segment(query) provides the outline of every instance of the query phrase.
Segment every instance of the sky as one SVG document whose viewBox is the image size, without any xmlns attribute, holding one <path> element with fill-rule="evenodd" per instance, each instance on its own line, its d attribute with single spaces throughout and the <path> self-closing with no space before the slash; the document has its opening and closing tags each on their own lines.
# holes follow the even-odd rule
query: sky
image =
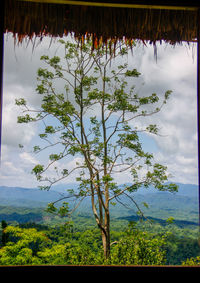
<svg viewBox="0 0 200 283">
<path fill-rule="evenodd" d="M 142 95 L 150 95 L 155 92 L 160 96 L 164 94 L 166 90 L 173 90 L 172 96 L 161 112 L 153 116 L 149 117 L 148 121 L 141 119 L 136 123 L 140 126 L 151 124 L 157 124 L 160 130 L 162 136 L 146 135 L 141 136 L 144 150 L 154 153 L 155 160 L 168 167 L 168 172 L 173 175 L 170 181 L 188 184 L 198 184 L 197 134 L 197 97 L 196 80 L 197 76 L 196 71 L 196 44 L 189 46 L 187 44 L 179 45 L 175 47 L 163 43 L 157 45 L 157 60 L 155 59 L 153 45 L 148 45 L 138 44 L 133 50 L 133 54 L 128 55 L 129 68 L 136 68 L 141 74 L 136 85 L 136 91 Z M 35 91 L 37 83 L 36 78 L 36 73 L 38 68 L 43 66 L 40 60 L 41 55 L 59 55 L 61 51 L 60 46 L 55 39 L 50 45 L 51 38 L 44 38 L 33 50 L 33 44 L 28 42 L 18 46 L 14 44 L 13 36 L 10 34 L 5 36 L 4 49 L 4 71 L 3 104 L 2 156 L 0 172 L 0 186 L 10 186 L 35 187 L 39 184 L 31 173 L 32 168 L 37 164 L 47 159 L 44 153 L 39 156 L 31 153 L 32 146 L 39 143 L 37 136 L 40 129 L 38 125 L 34 124 L 17 124 L 17 116 L 21 114 L 15 103 L 16 98 L 24 97 L 34 110 L 40 105 L 41 101 Z M 116 181 L 120 184 L 131 180 L 129 174 L 123 174 L 116 176 Z M 70 168 L 78 161 L 78 158 L 68 160 L 67 166 Z M 76 175 L 72 175 L 69 181 L 66 179 L 65 183 L 70 183 L 75 181 Z M 19 143 L 24 145 L 23 150 L 19 148 Z M 64 163 L 58 166 L 64 166 Z"/>
</svg>

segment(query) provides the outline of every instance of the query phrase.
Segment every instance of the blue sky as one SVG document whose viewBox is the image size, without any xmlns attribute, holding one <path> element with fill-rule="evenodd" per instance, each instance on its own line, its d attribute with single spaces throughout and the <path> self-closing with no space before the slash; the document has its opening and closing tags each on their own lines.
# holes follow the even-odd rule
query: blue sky
<svg viewBox="0 0 200 283">
<path fill-rule="evenodd" d="M 142 140 L 143 149 L 145 152 L 154 153 L 158 152 L 159 149 L 154 139 L 146 134 L 142 133 L 140 133 L 139 135 L 141 142 Z"/>
<path fill-rule="evenodd" d="M 173 94 L 170 100 L 160 113 L 153 116 L 148 119 L 148 124 L 158 124 L 161 133 L 164 137 L 141 134 L 144 151 L 153 152 L 157 161 L 168 166 L 168 171 L 174 175 L 172 181 L 197 184 L 198 165 L 197 162 L 197 120 L 196 87 L 196 45 L 189 47 L 185 45 L 173 47 L 163 44 L 158 46 L 158 54 L 157 63 L 154 57 L 154 51 L 151 45 L 144 46 L 139 43 L 133 51 L 133 55 L 129 55 L 128 59 L 130 68 L 135 68 L 142 74 L 136 85 L 136 91 L 141 95 L 149 95 L 155 92 L 161 97 L 166 90 L 172 90 Z M 39 106 L 41 99 L 35 94 L 36 80 L 36 72 L 38 68 L 42 66 L 39 57 L 44 54 L 55 55 L 60 55 L 61 49 L 57 43 L 53 42 L 49 48 L 50 39 L 45 37 L 43 41 L 33 52 L 31 43 L 20 46 L 14 46 L 14 41 L 11 34 L 5 37 L 4 86 L 3 125 L 2 158 L 2 165 L 0 173 L 0 185 L 30 187 L 34 187 L 38 184 L 30 173 L 35 164 L 46 162 L 47 158 L 44 153 L 36 155 L 31 153 L 32 146 L 39 143 L 37 136 L 41 128 L 34 124 L 22 125 L 16 123 L 17 117 L 20 114 L 15 105 L 15 99 L 21 97 L 25 97 L 31 106 L 35 109 Z M 118 177 L 117 181 L 122 183 L 126 181 L 129 176 L 124 174 Z M 70 159 L 67 166 L 73 166 L 79 159 Z M 139 127 L 144 126 L 146 122 L 141 119 L 137 121 Z M 24 149 L 20 150 L 17 144 L 24 144 Z M 69 181 L 69 183 L 75 180 L 75 174 Z M 65 164 L 60 164 L 61 168 L 65 166 Z"/>
</svg>

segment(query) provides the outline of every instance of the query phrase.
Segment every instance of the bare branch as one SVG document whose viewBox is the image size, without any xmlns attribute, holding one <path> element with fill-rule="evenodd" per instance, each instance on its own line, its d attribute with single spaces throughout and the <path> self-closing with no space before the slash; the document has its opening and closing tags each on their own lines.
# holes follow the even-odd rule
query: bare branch
<svg viewBox="0 0 200 283">
<path fill-rule="evenodd" d="M 35 153 L 37 154 L 48 148 L 55 146 L 59 144 L 62 144 L 62 142 L 57 142 L 53 144 L 51 144 L 46 146 L 41 149 L 37 150 Z"/>
<path fill-rule="evenodd" d="M 116 123 L 113 131 L 107 139 L 106 143 L 107 142 L 108 144 L 108 142 L 111 138 L 116 132 L 118 128 L 118 126 L 122 117 L 123 117 L 123 114 L 121 114 L 118 119 Z"/>
<path fill-rule="evenodd" d="M 129 195 L 125 193 L 126 196 L 130 199 L 131 199 L 131 200 L 137 208 L 140 213 L 141 217 L 145 218 L 146 220 L 152 224 L 152 221 L 147 218 L 142 211 L 137 203 L 134 199 L 132 199 L 134 198 Z"/>
<path fill-rule="evenodd" d="M 136 185 L 141 185 L 145 183 L 145 181 L 140 181 L 142 182 L 137 182 L 137 183 L 130 186 L 125 187 L 124 189 L 119 192 L 109 199 L 109 201 L 121 195 L 127 191 L 128 190 L 129 190 Z"/>
<path fill-rule="evenodd" d="M 75 204 L 75 206 L 70 212 L 68 215 L 71 215 L 80 205 L 85 198 L 87 196 L 85 196 L 80 199 L 80 200 L 77 204 L 76 206 Z"/>
</svg>

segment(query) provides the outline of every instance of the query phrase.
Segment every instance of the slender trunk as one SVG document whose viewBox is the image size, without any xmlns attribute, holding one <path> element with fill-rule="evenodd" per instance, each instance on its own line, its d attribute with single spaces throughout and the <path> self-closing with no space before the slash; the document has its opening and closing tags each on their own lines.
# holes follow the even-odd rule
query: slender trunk
<svg viewBox="0 0 200 283">
<path fill-rule="evenodd" d="M 103 216 L 102 211 L 98 212 L 101 214 L 99 216 L 95 205 L 94 196 L 94 191 L 92 183 L 91 186 L 91 190 L 92 194 L 91 197 L 92 203 L 92 207 L 96 222 L 101 232 L 102 242 L 104 253 L 104 258 L 107 259 L 110 257 L 110 224 L 109 213 L 106 213 L 105 211 L 105 217 L 103 220 Z M 99 208 L 103 209 L 102 208 L 102 204 L 100 198 L 99 201 Z"/>
<path fill-rule="evenodd" d="M 105 211 L 104 216 L 104 223 L 105 233 L 102 234 L 102 239 L 104 251 L 104 255 L 105 259 L 109 259 L 110 255 L 110 224 L 109 205 L 109 185 L 107 180 L 104 184 L 105 208 L 104 206 Z M 105 91 L 105 84 L 106 70 L 104 67 L 103 80 L 103 88 L 102 107 L 102 123 L 103 133 L 104 153 L 103 165 L 104 167 L 104 177 L 108 176 L 107 175 L 107 159 L 108 155 L 107 146 L 106 127 L 105 114 L 105 107 L 104 103 L 105 103 L 104 97 Z"/>
<path fill-rule="evenodd" d="M 107 229 L 105 230 L 106 232 L 105 234 L 102 230 L 102 241 L 104 253 L 104 257 L 105 259 L 109 259 L 110 255 L 110 231 L 108 231 Z"/>
</svg>

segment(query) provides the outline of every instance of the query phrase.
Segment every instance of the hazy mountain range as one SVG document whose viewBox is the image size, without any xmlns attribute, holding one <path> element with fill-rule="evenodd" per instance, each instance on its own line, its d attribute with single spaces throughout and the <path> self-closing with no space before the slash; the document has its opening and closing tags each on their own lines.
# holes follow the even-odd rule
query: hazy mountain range
<svg viewBox="0 0 200 283">
<path fill-rule="evenodd" d="M 191 223 L 198 223 L 198 186 L 190 184 L 182 184 L 178 183 L 179 187 L 179 191 L 175 193 L 164 192 L 158 191 L 151 187 L 147 189 L 142 188 L 133 194 L 135 200 L 145 214 L 146 215 L 154 218 L 165 219 L 172 216 L 181 221 L 183 220 L 192 221 Z M 52 190 L 47 191 L 43 191 L 37 188 L 6 187 L 1 185 L 0 190 L 0 208 L 6 207 L 10 207 L 10 213 L 15 212 L 15 208 L 28 208 L 26 209 L 44 208 L 48 203 L 59 199 L 68 194 L 66 190 L 69 189 L 77 189 L 77 184 L 73 183 L 71 184 L 55 186 Z M 122 204 L 118 204 L 115 206 L 111 206 L 111 215 L 118 218 L 132 219 L 136 213 L 137 209 L 131 201 L 125 197 L 121 197 L 121 202 L 125 203 L 130 209 L 125 208 Z M 91 207 L 90 198 L 86 198 L 81 204 L 78 210 L 78 213 L 88 214 L 92 215 L 92 211 Z M 149 208 L 144 206 L 144 202 L 148 204 Z M 9 216 L 0 215 L 2 219 Z M 9 215 L 12 219 L 16 215 Z M 29 218 L 33 219 L 32 214 Z"/>
<path fill-rule="evenodd" d="M 41 190 L 37 188 L 6 187 L 1 185 L 0 190 L 0 206 L 5 206 L 30 207 L 44 207 L 48 203 L 56 200 L 68 194 L 66 189 L 77 189 L 77 183 L 71 183 L 71 184 L 55 186 L 55 187 L 48 191 Z M 190 184 L 182 184 L 178 183 L 179 189 L 177 193 L 162 192 L 154 189 L 153 187 L 147 188 L 149 189 L 142 188 L 137 191 L 133 195 L 137 201 L 142 202 L 146 202 L 152 204 L 157 207 L 180 207 L 190 205 L 193 203 L 195 209 L 198 203 L 198 186 Z M 87 205 L 89 202 L 88 198 Z"/>
</svg>

